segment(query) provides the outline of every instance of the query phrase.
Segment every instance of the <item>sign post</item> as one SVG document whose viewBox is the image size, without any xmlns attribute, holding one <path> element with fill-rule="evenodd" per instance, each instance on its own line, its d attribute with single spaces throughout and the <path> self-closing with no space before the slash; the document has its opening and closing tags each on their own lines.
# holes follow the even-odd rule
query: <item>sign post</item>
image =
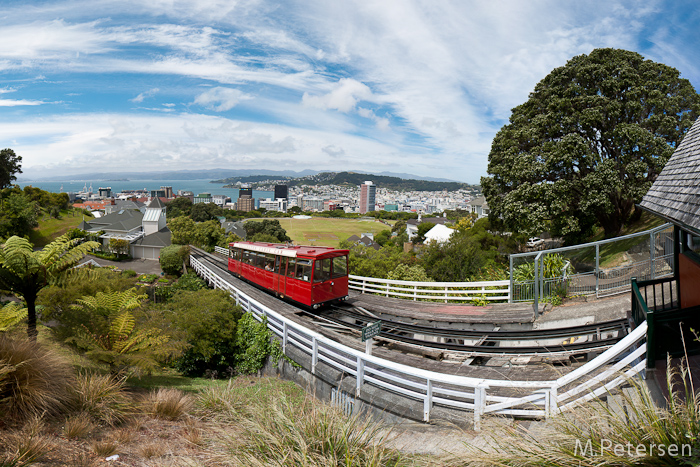
<svg viewBox="0 0 700 467">
<path fill-rule="evenodd" d="M 371 355 L 371 351 L 373 342 L 373 337 L 379 335 L 381 331 L 381 321 L 377 321 L 368 325 L 361 330 L 361 340 L 366 343 L 366 350 L 365 350 L 368 355 Z"/>
</svg>

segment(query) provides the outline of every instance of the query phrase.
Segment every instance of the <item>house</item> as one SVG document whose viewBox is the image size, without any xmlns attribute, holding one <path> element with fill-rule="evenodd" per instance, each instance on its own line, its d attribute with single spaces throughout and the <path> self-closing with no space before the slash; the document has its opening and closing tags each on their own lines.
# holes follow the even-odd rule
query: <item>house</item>
<svg viewBox="0 0 700 467">
<path fill-rule="evenodd" d="M 469 206 L 470 212 L 477 214 L 477 217 L 480 218 L 488 216 L 489 212 L 489 208 L 485 198 L 486 197 L 480 196 L 475 198 L 469 202 Z"/>
<path fill-rule="evenodd" d="M 138 209 L 124 209 L 87 222 L 84 220 L 77 228 L 90 232 L 104 232 L 100 237 L 104 245 L 108 245 L 111 238 L 127 240 L 130 245 L 130 254 L 133 258 L 158 259 L 162 248 L 171 244 L 171 233 L 166 224 L 166 206 L 159 198 L 154 198 L 145 208 L 143 213 Z"/>
<path fill-rule="evenodd" d="M 434 241 L 441 244 L 442 243 L 448 242 L 451 236 L 454 232 L 454 230 L 441 224 L 437 224 L 430 230 L 425 234 L 425 244 L 429 243 L 430 241 Z"/>
<path fill-rule="evenodd" d="M 423 223 L 431 223 L 437 225 L 443 225 L 447 223 L 451 223 L 452 221 L 448 219 L 443 217 L 438 217 L 428 218 L 422 219 L 420 215 L 417 219 L 409 219 L 406 223 L 406 232 L 410 242 L 417 234 L 418 230 L 418 226 Z"/>
<path fill-rule="evenodd" d="M 230 233 L 232 233 L 236 235 L 240 238 L 244 240 L 246 239 L 247 232 L 246 232 L 243 221 L 231 222 L 233 221 L 225 221 L 225 217 L 221 224 L 221 225 L 227 235 Z"/>
<path fill-rule="evenodd" d="M 700 353 L 700 346 L 691 329 L 700 329 L 700 184 L 700 118 L 692 126 L 638 206 L 643 209 L 660 217 L 673 224 L 674 257 L 668 261 L 664 272 L 671 277 L 641 281 L 632 278 L 632 318 L 637 325 L 646 320 L 648 325 L 647 342 L 647 369 L 665 368 L 666 353 L 676 357 Z"/>
<path fill-rule="evenodd" d="M 370 237 L 364 234 L 363 233 L 362 237 L 355 235 L 350 236 L 347 240 L 347 242 L 357 245 L 361 244 L 369 248 L 373 248 L 375 250 L 381 249 L 381 246 Z"/>
</svg>

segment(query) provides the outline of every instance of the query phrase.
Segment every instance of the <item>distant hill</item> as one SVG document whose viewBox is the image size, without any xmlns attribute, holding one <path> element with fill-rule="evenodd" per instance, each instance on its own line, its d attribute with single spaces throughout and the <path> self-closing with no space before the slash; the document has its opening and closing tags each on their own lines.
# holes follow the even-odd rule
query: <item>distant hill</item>
<svg viewBox="0 0 700 467">
<path fill-rule="evenodd" d="M 29 181 L 51 181 L 84 180 L 88 179 L 93 180 L 187 180 L 221 179 L 231 177 L 266 176 L 266 178 L 287 177 L 300 177 L 317 174 L 317 171 L 305 170 L 299 172 L 288 170 L 286 171 L 238 169 L 209 169 L 205 170 L 189 170 L 169 171 L 147 172 L 99 172 L 36 178 L 32 178 L 30 173 L 24 174 L 18 178 L 18 182 Z"/>
<path fill-rule="evenodd" d="M 273 182 L 280 182 L 292 186 L 317 185 L 358 186 L 369 179 L 379 187 L 397 191 L 455 191 L 459 189 L 479 188 L 479 185 L 471 185 L 464 183 L 449 181 L 434 181 L 414 179 L 407 179 L 391 176 L 352 172 L 324 172 L 322 173 L 295 178 L 287 177 L 282 177 L 274 179 L 269 176 L 232 177 L 215 181 L 227 185 L 234 185 L 239 182 L 253 185 Z"/>
</svg>

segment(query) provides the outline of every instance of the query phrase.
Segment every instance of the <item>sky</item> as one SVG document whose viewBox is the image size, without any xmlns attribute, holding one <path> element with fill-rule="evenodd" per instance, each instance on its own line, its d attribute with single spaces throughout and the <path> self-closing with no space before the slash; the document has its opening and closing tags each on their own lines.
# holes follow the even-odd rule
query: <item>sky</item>
<svg viewBox="0 0 700 467">
<path fill-rule="evenodd" d="M 486 174 L 492 137 L 507 123 L 512 108 L 526 101 L 537 82 L 573 57 L 606 46 L 636 51 L 646 58 L 672 66 L 700 90 L 700 10 L 693 1 L 431 0 L 284 0 L 74 0 L 26 1 L 2 0 L 0 12 L 0 148 L 10 147 L 23 158 L 21 179 L 94 172 L 155 171 L 219 168 L 242 169 L 395 172 L 475 183 Z"/>
</svg>

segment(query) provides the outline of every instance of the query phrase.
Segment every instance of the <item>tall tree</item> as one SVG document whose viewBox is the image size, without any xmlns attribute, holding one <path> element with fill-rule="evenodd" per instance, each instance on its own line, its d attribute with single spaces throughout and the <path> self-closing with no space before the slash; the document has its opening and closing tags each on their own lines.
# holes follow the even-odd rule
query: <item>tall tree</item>
<svg viewBox="0 0 700 467">
<path fill-rule="evenodd" d="M 493 220 L 500 219 L 511 229 L 530 235 L 546 229 L 571 240 L 587 232 L 597 223 L 604 228 L 606 237 L 616 236 L 635 211 L 635 204 L 641 200 L 700 111 L 700 98 L 689 81 L 680 78 L 679 71 L 671 67 L 645 59 L 637 53 L 614 49 L 596 49 L 589 54 L 575 57 L 564 66 L 554 70 L 536 85 L 527 102 L 513 109 L 509 122 L 494 138 L 489 156 L 488 176 L 481 180 Z"/>
<path fill-rule="evenodd" d="M 12 149 L 7 148 L 0 151 L 0 188 L 11 186 L 16 179 L 16 173 L 22 173 L 21 167 L 22 157 L 16 154 Z"/>
<path fill-rule="evenodd" d="M 28 240 L 15 236 L 10 237 L 0 249 L 0 289 L 12 292 L 22 297 L 26 301 L 28 323 L 27 332 L 30 339 L 35 339 L 37 334 L 36 298 L 40 290 L 48 285 L 53 284 L 72 275 L 70 271 L 85 254 L 95 248 L 99 247 L 99 243 L 91 241 L 81 243 L 81 239 L 70 240 L 67 235 L 62 235 L 41 250 L 34 251 L 33 246 Z"/>
</svg>

